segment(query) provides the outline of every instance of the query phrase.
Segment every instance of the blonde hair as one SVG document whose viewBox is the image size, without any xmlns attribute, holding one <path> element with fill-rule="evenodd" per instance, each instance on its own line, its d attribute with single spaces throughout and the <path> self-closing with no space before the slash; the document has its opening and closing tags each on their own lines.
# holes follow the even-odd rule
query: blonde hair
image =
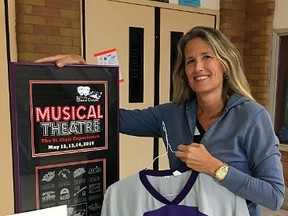
<svg viewBox="0 0 288 216">
<path fill-rule="evenodd" d="M 189 101 L 195 96 L 195 92 L 191 88 L 186 75 L 185 70 L 185 61 L 184 50 L 187 43 L 191 40 L 196 38 L 200 38 L 209 44 L 217 57 L 220 61 L 224 69 L 225 74 L 225 78 L 223 82 L 223 89 L 222 98 L 226 104 L 228 98 L 233 94 L 238 94 L 238 95 L 247 97 L 253 100 L 255 100 L 251 94 L 250 88 L 247 80 L 244 73 L 243 64 L 242 59 L 238 50 L 237 49 L 224 34 L 214 28 L 197 26 L 193 28 L 189 31 L 179 40 L 177 48 L 178 54 L 175 63 L 173 74 L 173 93 L 172 98 L 173 102 L 178 103 L 184 103 Z"/>
</svg>

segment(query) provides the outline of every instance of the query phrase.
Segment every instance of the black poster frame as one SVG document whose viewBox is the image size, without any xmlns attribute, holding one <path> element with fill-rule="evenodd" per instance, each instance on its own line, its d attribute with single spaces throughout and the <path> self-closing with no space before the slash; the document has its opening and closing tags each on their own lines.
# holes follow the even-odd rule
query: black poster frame
<svg viewBox="0 0 288 216">
<path fill-rule="evenodd" d="M 108 186 L 119 180 L 119 68 L 115 66 L 83 65 L 71 65 L 60 68 L 52 64 L 21 63 L 10 62 L 11 115 L 14 183 L 15 211 L 17 213 L 61 205 L 67 205 L 68 211 L 90 216 L 100 214 L 104 194 Z"/>
</svg>

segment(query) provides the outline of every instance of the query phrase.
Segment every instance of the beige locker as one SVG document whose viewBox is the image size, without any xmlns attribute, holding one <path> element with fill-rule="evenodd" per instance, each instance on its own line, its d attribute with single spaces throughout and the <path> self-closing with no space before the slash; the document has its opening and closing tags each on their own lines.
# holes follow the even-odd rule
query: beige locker
<svg viewBox="0 0 288 216">
<path fill-rule="evenodd" d="M 14 208 L 13 199 L 13 180 L 12 157 L 11 132 L 10 112 L 9 95 L 9 90 L 8 67 L 8 63 L 10 56 L 8 57 L 6 36 L 7 34 L 6 29 L 5 10 L 5 6 L 4 1 L 1 1 L 0 6 L 0 34 L 2 35 L 0 39 L 0 44 L 1 48 L 0 55 L 1 62 L 0 67 L 0 77 L 1 83 L 0 88 L 1 96 L 0 117 L 1 121 L 0 128 L 0 142 L 1 146 L 0 157 L 0 171 L 1 169 L 0 180 L 1 181 L 0 188 L 1 193 L 0 196 L 0 215 L 6 215 L 12 213 Z M 12 49 L 8 51 L 12 52 Z"/>
<path fill-rule="evenodd" d="M 95 53 L 111 49 L 116 48 L 122 77 L 124 78 L 124 82 L 120 84 L 120 107 L 131 109 L 139 109 L 154 105 L 154 100 L 156 96 L 161 104 L 169 101 L 170 87 L 170 32 L 185 32 L 195 25 L 202 25 L 216 27 L 219 21 L 219 11 L 188 7 L 171 4 L 145 0 L 85 0 L 85 20 L 86 32 L 85 30 L 86 58 L 88 63 L 98 63 L 94 57 Z M 120 178 L 128 176 L 137 172 L 142 169 L 149 167 L 153 159 L 153 139 L 128 136 L 120 134 Z M 142 28 L 144 33 L 144 42 L 143 64 L 144 68 L 143 83 L 143 102 L 137 103 L 129 103 L 129 27 Z M 159 89 L 154 89 L 155 41 L 155 26 L 158 27 L 160 35 L 160 49 L 158 62 L 159 64 Z M 160 158 L 159 169 L 169 168 L 166 155 Z M 165 154 L 165 147 L 160 139 L 159 150 L 159 155 Z M 155 22 L 159 16 L 159 22 Z"/>
</svg>

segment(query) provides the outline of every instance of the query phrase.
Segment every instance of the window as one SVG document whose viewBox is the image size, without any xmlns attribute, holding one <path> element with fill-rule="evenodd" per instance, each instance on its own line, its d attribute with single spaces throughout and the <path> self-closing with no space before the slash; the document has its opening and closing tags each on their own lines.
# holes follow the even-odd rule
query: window
<svg viewBox="0 0 288 216">
<path fill-rule="evenodd" d="M 275 117 L 275 127 L 276 133 L 280 139 L 280 143 L 287 144 L 288 144 L 288 50 L 288 35 L 284 35 L 286 36 L 280 36 L 279 53 L 278 60 L 279 58 L 278 65 L 277 79 L 276 92 L 276 96 Z"/>
</svg>

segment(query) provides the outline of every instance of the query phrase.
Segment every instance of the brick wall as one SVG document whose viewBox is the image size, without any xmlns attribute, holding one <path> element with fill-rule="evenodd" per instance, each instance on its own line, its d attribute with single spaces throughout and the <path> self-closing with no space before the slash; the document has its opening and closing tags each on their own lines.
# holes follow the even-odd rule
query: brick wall
<svg viewBox="0 0 288 216">
<path fill-rule="evenodd" d="M 284 175 L 285 183 L 286 187 L 288 187 L 288 152 L 286 151 L 281 151 L 282 155 L 282 162 L 284 171 Z"/>
<path fill-rule="evenodd" d="M 243 55 L 244 50 L 245 28 L 246 3 L 246 1 L 228 0 L 221 0 L 220 3 L 220 9 L 221 7 L 220 16 L 220 29 L 233 43 L 237 48 L 242 55 Z"/>
<path fill-rule="evenodd" d="M 284 172 L 285 184 L 287 188 L 288 186 L 288 152 L 286 151 L 281 151 L 282 155 L 282 161 Z"/>
<path fill-rule="evenodd" d="M 33 61 L 39 58 L 57 53 L 70 53 L 81 54 L 81 21 L 80 0 L 15 0 L 16 16 L 16 35 L 18 54 L 18 62 Z"/>
<path fill-rule="evenodd" d="M 263 1 L 255 0 L 246 1 L 246 26 L 245 35 L 244 58 L 245 69 L 247 72 L 247 77 L 251 85 L 251 89 L 256 100 L 262 104 L 267 107 L 268 106 L 269 92 L 269 81 L 271 70 L 272 41 L 273 27 L 274 14 L 275 6 L 275 0 L 267 0 Z"/>
<path fill-rule="evenodd" d="M 232 42 L 236 45 L 243 57 L 245 68 L 245 72 L 248 80 L 251 86 L 252 94 L 258 102 L 267 107 L 268 106 L 269 88 L 269 76 L 270 76 L 272 37 L 274 12 L 275 6 L 275 0 L 267 0 L 263 1 L 255 0 L 244 1 L 232 0 L 220 0 L 220 7 L 220 30 L 228 36 Z"/>
</svg>

